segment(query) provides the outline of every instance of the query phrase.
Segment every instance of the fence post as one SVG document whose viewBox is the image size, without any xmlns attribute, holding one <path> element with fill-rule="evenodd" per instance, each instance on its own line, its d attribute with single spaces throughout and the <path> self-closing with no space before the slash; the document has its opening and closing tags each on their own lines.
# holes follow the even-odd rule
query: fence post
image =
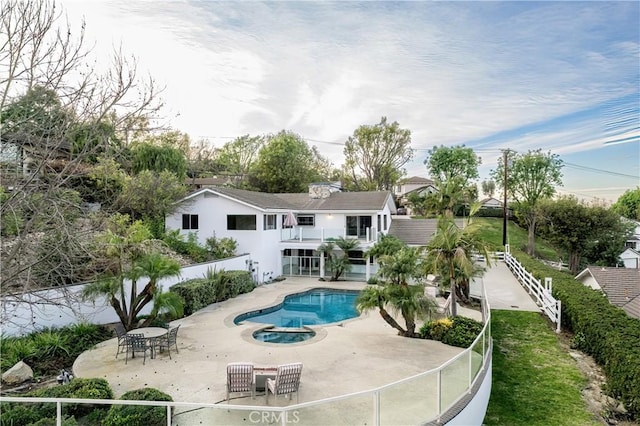
<svg viewBox="0 0 640 426">
<path fill-rule="evenodd" d="M 374 392 L 374 423 L 376 426 L 380 426 L 380 392 L 379 390 Z"/>
<path fill-rule="evenodd" d="M 550 277 L 545 277 L 545 288 L 549 293 L 550 295 L 552 292 L 552 278 Z"/>
<path fill-rule="evenodd" d="M 167 410 L 167 414 L 166 412 L 167 418 L 167 426 L 171 426 L 172 425 L 171 410 L 171 406 L 169 405 L 166 406 Z"/>
<path fill-rule="evenodd" d="M 556 325 L 557 323 L 556 329 L 556 333 L 560 333 L 561 331 L 561 300 L 558 299 L 556 305 Z"/>
<path fill-rule="evenodd" d="M 61 403 L 62 402 L 58 401 L 56 403 L 56 426 L 61 426 L 62 424 L 62 414 Z"/>
</svg>

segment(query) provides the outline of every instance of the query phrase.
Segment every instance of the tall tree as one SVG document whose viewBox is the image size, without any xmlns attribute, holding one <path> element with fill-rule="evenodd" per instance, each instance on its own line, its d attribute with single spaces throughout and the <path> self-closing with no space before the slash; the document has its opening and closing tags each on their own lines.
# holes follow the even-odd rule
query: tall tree
<svg viewBox="0 0 640 426">
<path fill-rule="evenodd" d="M 527 253 L 533 257 L 535 251 L 535 233 L 538 217 L 537 205 L 545 198 L 549 198 L 555 194 L 557 186 L 562 185 L 562 171 L 563 163 L 559 156 L 550 152 L 544 153 L 539 149 L 522 154 L 511 151 L 507 151 L 507 164 L 511 163 L 507 168 L 506 190 L 509 197 L 515 201 L 515 214 L 521 218 L 528 228 L 528 238 Z M 504 162 L 499 160 L 497 169 L 492 171 L 492 177 L 504 191 Z"/>
<path fill-rule="evenodd" d="M 307 191 L 309 183 L 326 180 L 326 176 L 322 176 L 318 167 L 318 159 L 315 153 L 299 135 L 291 132 L 283 131 L 277 134 L 269 137 L 267 142 L 259 151 L 257 160 L 251 170 L 250 184 L 263 192 L 276 193 L 294 193 Z"/>
<path fill-rule="evenodd" d="M 616 266 L 618 262 L 618 256 L 624 249 L 624 242 L 629 235 L 630 229 L 623 223 L 618 215 L 601 205 L 589 205 L 576 199 L 572 196 L 564 196 L 554 200 L 549 199 L 541 201 L 538 207 L 540 218 L 538 233 L 546 239 L 567 252 L 569 257 L 569 269 L 576 275 L 584 264 L 580 259 L 586 254 L 594 255 L 598 257 L 588 259 L 591 263 L 604 264 L 610 263 L 606 266 Z M 600 253 L 589 253 L 592 246 L 599 246 Z M 611 265 L 611 259 L 606 254 L 611 251 L 616 254 Z M 606 246 L 613 244 L 611 250 Z"/>
<path fill-rule="evenodd" d="M 183 180 L 186 177 L 187 165 L 187 160 L 184 154 L 184 151 L 176 147 L 165 145 L 157 145 L 146 142 L 141 143 L 136 143 L 131 150 L 132 163 L 131 165 L 133 174 L 137 174 L 145 170 L 159 173 L 167 170 Z"/>
<path fill-rule="evenodd" d="M 245 181 L 251 168 L 258 159 L 258 155 L 266 140 L 263 136 L 251 136 L 247 134 L 224 144 L 217 154 L 217 163 L 225 174 L 237 177 L 236 182 L 238 185 Z"/>
<path fill-rule="evenodd" d="M 103 142 L 107 123 L 117 135 L 126 121 L 156 113 L 160 107 L 157 90 L 152 79 L 141 79 L 136 70 L 135 60 L 127 58 L 118 51 L 114 52 L 111 67 L 104 72 L 94 69 L 90 51 L 84 47 L 84 22 L 71 27 L 59 5 L 47 0 L 5 0 L 0 9 L 0 70 L 0 114 L 2 118 L 2 157 L 10 173 L 3 176 L 2 185 L 8 188 L 0 203 L 0 217 L 18 225 L 11 238 L 3 238 L 0 259 L 1 280 L 0 291 L 4 296 L 7 289 L 27 291 L 34 286 L 49 286 L 52 282 L 40 282 L 34 279 L 33 268 L 44 260 L 32 254 L 37 252 L 42 238 L 52 241 L 59 235 L 76 240 L 57 246 L 52 244 L 48 253 L 54 258 L 62 259 L 69 255 L 65 247 L 78 247 L 94 230 L 81 208 L 83 199 L 68 196 L 69 183 L 86 174 L 88 165 L 96 160 L 96 154 L 104 152 Z M 80 134 L 86 143 L 75 144 Z M 25 148 L 29 155 L 20 155 Z M 32 238 L 37 231 L 40 238 Z M 4 156 L 10 150 L 14 155 Z"/>
<path fill-rule="evenodd" d="M 481 159 L 475 153 L 472 149 L 461 145 L 452 147 L 442 146 L 435 146 L 428 152 L 428 156 L 424 163 L 432 179 L 441 182 L 447 182 L 456 181 L 461 188 L 468 186 L 472 180 L 479 178 L 478 167 L 481 163 Z"/>
<path fill-rule="evenodd" d="M 346 272 L 350 271 L 351 267 L 351 263 L 349 259 L 349 252 L 359 248 L 359 243 L 358 239 L 339 237 L 334 240 L 325 242 L 318 247 L 317 250 L 321 255 L 326 256 L 328 263 L 328 267 L 331 272 L 331 276 L 330 281 L 338 281 L 340 277 Z"/>
<path fill-rule="evenodd" d="M 635 189 L 631 190 L 632 189 L 626 190 L 624 194 L 619 197 L 617 201 L 613 204 L 612 209 L 620 215 L 629 219 L 634 220 L 640 221 L 640 186 Z"/>
<path fill-rule="evenodd" d="M 494 195 L 496 186 L 494 181 L 492 180 L 483 180 L 481 184 L 483 194 L 486 196 L 491 197 Z"/>
<path fill-rule="evenodd" d="M 386 117 L 382 117 L 380 123 L 372 125 L 362 125 L 354 131 L 353 135 L 349 137 L 345 145 L 344 152 L 345 159 L 344 170 L 355 190 L 361 191 L 372 190 L 391 190 L 405 173 L 402 168 L 413 158 L 413 151 L 411 147 L 411 130 L 400 128 L 398 122 L 388 123 Z"/>
</svg>

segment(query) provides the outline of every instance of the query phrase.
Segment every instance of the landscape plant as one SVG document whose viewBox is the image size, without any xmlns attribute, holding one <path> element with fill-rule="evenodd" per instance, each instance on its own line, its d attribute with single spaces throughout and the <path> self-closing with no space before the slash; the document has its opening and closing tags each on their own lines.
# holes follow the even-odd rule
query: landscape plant
<svg viewBox="0 0 640 426">
<path fill-rule="evenodd" d="M 319 246 L 316 250 L 326 257 L 327 261 L 327 265 L 331 273 L 330 281 L 338 281 L 343 274 L 350 271 L 351 267 L 351 263 L 349 259 L 349 252 L 359 249 L 359 239 L 351 238 L 338 237 L 334 239 L 330 239 Z"/>
<path fill-rule="evenodd" d="M 102 421 L 102 426 L 126 426 L 133 425 L 156 426 L 162 426 L 167 424 L 167 409 L 163 406 L 148 406 L 128 405 L 114 404 L 109 410 L 106 417 Z M 123 400 L 156 401 L 173 401 L 171 396 L 156 389 L 152 388 L 144 388 L 126 392 L 119 398 Z"/>
</svg>

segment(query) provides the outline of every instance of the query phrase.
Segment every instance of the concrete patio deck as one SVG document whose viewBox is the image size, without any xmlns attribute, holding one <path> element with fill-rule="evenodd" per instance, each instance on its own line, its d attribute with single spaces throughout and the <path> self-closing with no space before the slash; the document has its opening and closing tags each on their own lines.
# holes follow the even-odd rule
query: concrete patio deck
<svg viewBox="0 0 640 426">
<path fill-rule="evenodd" d="M 117 342 L 111 339 L 82 354 L 74 363 L 73 370 L 76 377 L 98 377 L 108 380 L 117 398 L 126 391 L 146 387 L 156 388 L 172 396 L 175 401 L 197 403 L 221 403 L 226 397 L 226 365 L 230 362 L 250 361 L 259 366 L 271 366 L 292 362 L 303 362 L 303 369 L 299 397 L 301 403 L 372 389 L 438 367 L 463 350 L 434 341 L 401 337 L 374 311 L 340 323 L 312 327 L 317 331 L 316 337 L 305 342 L 286 344 L 263 343 L 252 339 L 252 333 L 264 325 L 248 323 L 235 325 L 232 320 L 238 315 L 252 310 L 272 306 L 282 300 L 285 295 L 319 287 L 347 289 L 362 289 L 366 284 L 355 282 L 320 282 L 314 278 L 290 278 L 283 281 L 258 287 L 252 292 L 205 308 L 188 317 L 171 323 L 181 325 L 178 337 L 179 354 L 172 351 L 172 360 L 165 352 L 143 364 L 139 357 L 126 363 L 123 356 L 115 357 Z M 192 412 L 174 417 L 174 424 L 211 424 L 213 415 L 217 424 L 235 422 L 252 423 L 239 412 L 209 409 Z M 236 398 L 232 396 L 231 405 L 265 406 L 265 396 L 259 396 L 253 401 L 250 396 Z M 515 293 L 520 300 L 505 300 L 507 306 L 522 306 L 529 297 L 524 291 Z M 494 276 L 508 286 L 519 285 L 512 276 L 501 273 Z M 281 397 L 275 401 L 270 397 L 271 405 L 283 406 L 291 402 Z M 478 318 L 479 312 L 462 310 L 461 314 Z M 371 410 L 371 397 L 367 397 L 364 410 Z M 339 418 L 326 424 L 342 424 Z M 216 417 L 223 414 L 233 416 L 225 419 Z M 507 268 L 501 262 L 497 269 Z"/>
</svg>

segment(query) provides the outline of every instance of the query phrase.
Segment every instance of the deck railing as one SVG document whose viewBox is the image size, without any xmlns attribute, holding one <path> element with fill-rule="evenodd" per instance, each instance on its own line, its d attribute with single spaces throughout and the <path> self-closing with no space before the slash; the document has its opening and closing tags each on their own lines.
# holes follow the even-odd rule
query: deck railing
<svg viewBox="0 0 640 426">
<path fill-rule="evenodd" d="M 348 235 L 347 228 L 324 228 L 302 227 L 294 227 L 292 228 L 286 228 L 281 230 L 281 241 L 286 242 L 303 242 L 316 241 L 323 242 L 340 237 L 347 238 L 353 238 L 361 240 L 364 242 L 373 242 L 377 241 L 377 229 L 374 227 L 366 228 L 364 235 Z"/>
</svg>

